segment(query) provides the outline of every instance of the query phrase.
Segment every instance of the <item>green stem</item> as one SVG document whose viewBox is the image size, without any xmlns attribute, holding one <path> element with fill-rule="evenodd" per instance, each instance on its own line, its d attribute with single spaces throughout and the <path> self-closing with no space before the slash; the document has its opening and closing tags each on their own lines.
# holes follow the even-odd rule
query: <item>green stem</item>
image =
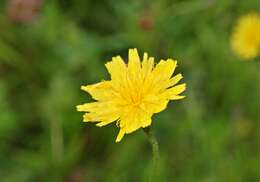
<svg viewBox="0 0 260 182">
<path fill-rule="evenodd" d="M 150 178 L 149 182 L 150 181 L 157 179 L 153 177 L 157 176 L 157 167 L 159 156 L 159 147 L 158 142 L 156 138 L 151 130 L 151 128 L 150 127 L 146 127 L 145 129 L 144 127 L 144 132 L 145 132 L 152 147 L 153 161 L 152 165 L 152 169 L 150 177 Z"/>
</svg>

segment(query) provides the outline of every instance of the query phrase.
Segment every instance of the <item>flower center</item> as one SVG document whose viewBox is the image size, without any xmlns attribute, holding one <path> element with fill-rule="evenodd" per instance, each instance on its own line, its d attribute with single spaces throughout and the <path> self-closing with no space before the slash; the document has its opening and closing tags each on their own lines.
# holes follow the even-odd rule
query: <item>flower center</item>
<svg viewBox="0 0 260 182">
<path fill-rule="evenodd" d="M 143 98 L 141 94 L 138 92 L 131 92 L 133 93 L 129 94 L 129 104 L 135 107 L 139 107 L 142 103 Z"/>
</svg>

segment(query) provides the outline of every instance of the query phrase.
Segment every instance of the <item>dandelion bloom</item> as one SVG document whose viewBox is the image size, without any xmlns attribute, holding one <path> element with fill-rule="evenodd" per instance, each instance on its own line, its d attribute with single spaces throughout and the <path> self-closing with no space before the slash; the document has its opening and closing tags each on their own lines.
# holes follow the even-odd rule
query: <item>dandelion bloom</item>
<svg viewBox="0 0 260 182">
<path fill-rule="evenodd" d="M 186 84 L 175 85 L 183 78 L 181 74 L 171 77 L 177 65 L 177 61 L 170 59 L 162 60 L 154 67 L 154 57 L 148 57 L 148 53 L 144 53 L 142 63 L 136 49 L 129 49 L 128 60 L 128 64 L 126 64 L 120 56 L 113 57 L 112 60 L 105 65 L 111 76 L 111 80 L 103 81 L 92 85 L 82 86 L 81 89 L 89 93 L 96 101 L 77 106 L 77 110 L 80 111 L 86 112 L 83 117 L 83 122 L 98 122 L 96 125 L 100 127 L 111 123 L 115 121 L 120 130 L 115 142 L 118 142 L 122 139 L 124 135 L 135 131 L 140 128 L 144 128 L 151 125 L 152 119 L 151 120 L 152 115 L 166 109 L 169 100 L 177 100 L 185 97 L 178 95 L 185 90 Z"/>
<path fill-rule="evenodd" d="M 237 55 L 244 59 L 253 59 L 258 55 L 260 47 L 260 17 L 255 13 L 250 13 L 250 14 L 240 17 L 234 29 L 233 33 L 231 37 L 231 44 L 232 48 Z"/>
</svg>

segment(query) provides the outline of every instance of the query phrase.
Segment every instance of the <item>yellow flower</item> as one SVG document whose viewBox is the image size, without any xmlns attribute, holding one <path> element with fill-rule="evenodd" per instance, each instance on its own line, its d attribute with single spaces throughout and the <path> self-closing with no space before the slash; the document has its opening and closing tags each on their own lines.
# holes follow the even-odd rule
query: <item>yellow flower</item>
<svg viewBox="0 0 260 182">
<path fill-rule="evenodd" d="M 239 19 L 234 29 L 233 33 L 231 37 L 231 44 L 232 48 L 237 55 L 244 59 L 252 59 L 256 57 L 259 53 L 260 45 L 260 17 L 255 13 L 251 13 L 239 18 Z"/>
<path fill-rule="evenodd" d="M 77 106 L 77 110 L 80 111 L 86 112 L 83 117 L 83 122 L 98 122 L 96 125 L 100 127 L 111 123 L 115 121 L 120 130 L 115 142 L 118 142 L 122 139 L 124 135 L 135 131 L 140 128 L 144 128 L 151 125 L 152 119 L 151 120 L 152 115 L 166 109 L 169 100 L 177 100 L 185 97 L 178 95 L 185 90 L 187 84 L 180 84 L 175 86 L 182 78 L 181 74 L 171 77 L 177 65 L 177 61 L 171 59 L 161 60 L 154 68 L 154 57 L 149 58 L 147 53 L 144 54 L 142 63 L 138 54 L 137 49 L 129 49 L 128 64 L 125 63 L 120 56 L 113 57 L 112 60 L 105 65 L 111 76 L 111 80 L 101 82 L 91 85 L 81 87 L 81 89 L 89 93 L 96 101 Z"/>
</svg>

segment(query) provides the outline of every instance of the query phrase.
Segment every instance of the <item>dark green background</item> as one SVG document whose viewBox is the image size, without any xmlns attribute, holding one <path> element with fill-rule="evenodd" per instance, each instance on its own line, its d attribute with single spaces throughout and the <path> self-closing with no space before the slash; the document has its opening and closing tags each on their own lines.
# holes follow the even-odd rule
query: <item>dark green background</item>
<svg viewBox="0 0 260 182">
<path fill-rule="evenodd" d="M 169 103 L 167 110 L 154 116 L 152 126 L 160 146 L 160 157 L 158 175 L 155 181 L 196 182 L 260 182 L 260 63 L 259 57 L 249 63 L 241 60 L 232 53 L 229 40 L 232 29 L 238 17 L 254 10 L 260 13 L 260 4 L 258 0 L 239 1 L 235 0 L 162 0 L 158 1 L 138 0 L 125 1 L 119 0 L 45 0 L 34 22 L 11 22 L 6 12 L 7 1 L 1 0 L 0 5 L 0 176 L 1 182 L 54 181 L 103 181 L 107 182 L 140 181 L 147 181 L 151 165 L 151 148 L 142 129 L 125 136 L 120 143 L 116 144 L 115 139 L 119 130 L 114 123 L 100 129 L 93 124 L 82 122 L 82 113 L 76 112 L 75 106 L 92 100 L 89 96 L 80 90 L 80 86 L 97 82 L 110 77 L 103 66 L 111 57 L 119 54 L 126 59 L 128 48 L 136 47 L 142 55 L 145 50 L 157 59 L 171 57 L 178 60 L 178 67 L 175 73 L 182 73 L 187 84 L 186 99 Z"/>
</svg>

